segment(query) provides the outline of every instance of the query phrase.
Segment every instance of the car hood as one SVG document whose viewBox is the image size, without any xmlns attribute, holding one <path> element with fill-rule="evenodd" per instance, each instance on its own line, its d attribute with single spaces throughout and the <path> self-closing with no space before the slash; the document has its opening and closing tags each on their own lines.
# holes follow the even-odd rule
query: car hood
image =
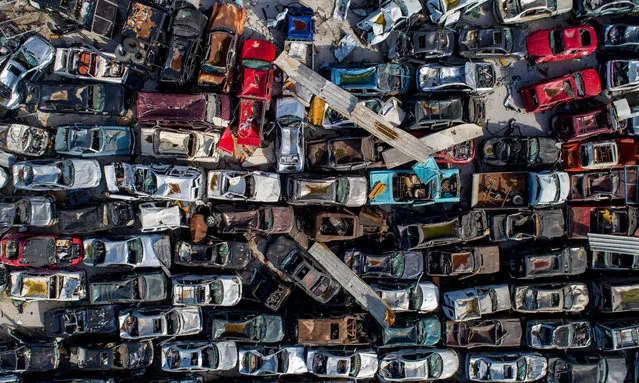
<svg viewBox="0 0 639 383">
<path fill-rule="evenodd" d="M 526 45 L 529 55 L 534 56 L 548 56 L 553 54 L 550 48 L 549 36 L 551 30 L 542 30 L 532 34 L 526 38 Z"/>
<path fill-rule="evenodd" d="M 533 175 L 536 179 L 536 183 L 538 183 L 538 188 L 541 192 L 538 196 L 536 191 L 532 191 L 531 195 L 535 195 L 536 199 L 530 203 L 534 205 L 539 204 L 552 204 L 565 202 L 570 192 L 569 175 L 565 172 L 547 172 L 542 173 L 537 173 Z"/>
<path fill-rule="evenodd" d="M 30 211 L 30 215 L 29 226 L 40 227 L 45 227 L 51 225 L 54 221 L 54 206 L 51 200 L 45 197 L 35 196 L 29 198 Z"/>
<path fill-rule="evenodd" d="M 367 203 L 368 187 L 368 183 L 366 177 L 348 177 L 348 182 L 349 186 L 348 195 L 345 205 L 348 207 L 357 207 L 362 206 Z"/>
<path fill-rule="evenodd" d="M 272 228 L 268 231 L 273 234 L 284 233 L 288 233 L 294 228 L 295 222 L 294 212 L 293 208 L 289 206 L 290 207 L 272 207 L 271 209 L 273 221 Z"/>
<path fill-rule="evenodd" d="M 73 188 L 84 188 L 97 187 L 100 183 L 102 176 L 101 168 L 98 162 L 94 160 L 89 160 L 71 159 L 74 169 L 74 177 Z"/>
<path fill-rule="evenodd" d="M 269 174 L 254 174 L 255 182 L 255 195 L 253 200 L 259 202 L 278 202 L 280 198 L 281 193 L 281 189 L 279 175 L 274 173 Z"/>
<path fill-rule="evenodd" d="M 179 335 L 191 335 L 198 334 L 202 329 L 202 320 L 201 311 L 200 307 L 196 306 L 186 306 L 184 307 L 174 307 L 175 312 L 179 315 L 180 321 L 180 327 L 177 333 Z"/>
</svg>

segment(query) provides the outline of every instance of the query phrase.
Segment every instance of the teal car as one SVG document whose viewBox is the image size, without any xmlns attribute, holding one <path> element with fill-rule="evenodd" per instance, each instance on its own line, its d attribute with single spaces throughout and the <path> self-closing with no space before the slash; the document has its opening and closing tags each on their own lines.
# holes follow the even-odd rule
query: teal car
<svg viewBox="0 0 639 383">
<path fill-rule="evenodd" d="M 410 76 L 409 69 L 405 65 L 394 63 L 389 63 L 385 64 L 376 64 L 364 67 L 354 68 L 331 68 L 331 81 L 341 88 L 347 90 L 355 95 L 397 95 L 406 93 L 408 89 Z"/>
<path fill-rule="evenodd" d="M 132 128 L 120 126 L 62 126 L 57 128 L 55 140 L 55 152 L 65 155 L 85 157 L 112 156 L 129 156 L 134 153 L 135 143 Z"/>
<path fill-rule="evenodd" d="M 432 157 L 425 163 L 417 163 L 412 170 L 392 170 L 370 171 L 369 176 L 370 205 L 407 205 L 422 206 L 440 203 L 456 203 L 460 201 L 460 178 L 459 169 L 439 169 Z"/>
<path fill-rule="evenodd" d="M 401 318 L 396 321 L 393 326 L 382 330 L 382 347 L 395 347 L 400 346 L 404 347 L 421 346 L 434 346 L 440 341 L 441 335 L 441 324 L 438 317 L 433 316 L 416 319 L 411 319 Z"/>
</svg>

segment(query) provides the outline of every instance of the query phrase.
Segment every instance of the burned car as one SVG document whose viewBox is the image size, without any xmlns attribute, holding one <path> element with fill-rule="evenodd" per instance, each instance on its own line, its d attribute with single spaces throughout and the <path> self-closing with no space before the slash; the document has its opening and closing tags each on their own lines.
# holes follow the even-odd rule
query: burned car
<svg viewBox="0 0 639 383">
<path fill-rule="evenodd" d="M 422 253 L 418 251 L 394 251 L 381 254 L 374 254 L 361 250 L 353 249 L 345 252 L 343 258 L 346 265 L 362 278 L 385 278 L 405 280 L 410 280 L 417 279 L 422 275 L 424 267 L 424 258 Z"/>
<path fill-rule="evenodd" d="M 539 380 L 546 376 L 547 365 L 547 361 L 546 357 L 540 354 L 531 352 L 509 353 L 487 353 L 472 353 L 467 355 L 466 360 L 466 375 L 470 381 L 477 382 L 520 382 L 525 383 Z"/>
<path fill-rule="evenodd" d="M 383 383 L 410 381 L 427 381 L 449 379 L 456 373 L 459 367 L 459 357 L 455 351 L 448 349 L 406 349 L 385 354 L 379 361 L 378 379 Z"/>
<path fill-rule="evenodd" d="M 547 284 L 517 285 L 511 287 L 512 303 L 512 307 L 514 311 L 524 313 L 573 313 L 583 311 L 589 302 L 588 289 L 584 283 L 566 283 L 562 284 L 554 283 L 545 283 Z"/>
<path fill-rule="evenodd" d="M 114 334 L 118 332 L 118 323 L 116 313 L 116 308 L 113 306 L 103 306 L 99 307 L 92 307 L 70 308 L 48 311 L 44 313 L 43 325 L 47 336 L 54 338 L 65 338 L 75 336 L 88 336 L 102 334 Z"/>
<path fill-rule="evenodd" d="M 409 68 L 401 64 L 389 63 L 387 64 L 376 64 L 365 67 L 357 68 L 331 68 L 331 82 L 355 95 L 378 96 L 384 95 L 385 96 L 403 94 L 407 92 L 409 85 Z"/>
<path fill-rule="evenodd" d="M 631 206 L 620 207 L 608 206 L 610 207 L 591 206 L 570 206 L 569 211 L 568 223 L 569 225 L 569 238 L 574 239 L 583 239 L 587 238 L 589 233 L 593 233 L 611 235 L 632 236 L 636 236 L 639 229 L 639 224 L 638 220 L 639 210 Z"/>
<path fill-rule="evenodd" d="M 172 281 L 173 297 L 173 305 L 221 306 L 224 307 L 237 305 L 240 301 L 242 297 L 242 281 L 238 276 L 222 275 L 179 275 L 173 277 Z"/>
<path fill-rule="evenodd" d="M 118 198 L 132 200 L 143 198 L 163 199 L 193 202 L 201 199 L 204 194 L 204 188 L 202 184 L 204 180 L 204 174 L 201 169 L 186 166 L 154 164 L 153 165 L 131 164 L 119 162 L 104 166 L 105 179 L 109 193 L 106 195 L 110 198 Z"/>
<path fill-rule="evenodd" d="M 77 47 L 75 48 L 56 48 L 53 70 L 53 74 L 68 78 L 89 81 L 93 81 L 117 84 L 122 84 L 126 82 L 129 74 L 129 67 L 122 62 L 118 61 L 114 54 L 100 51 L 92 47 Z"/>
<path fill-rule="evenodd" d="M 125 90 L 121 85 L 105 84 L 86 84 L 80 85 L 64 83 L 44 82 L 40 82 L 36 86 L 33 98 L 37 101 L 37 109 L 42 112 L 51 113 L 66 113 L 97 114 L 123 116 L 126 112 L 125 101 Z"/>
<path fill-rule="evenodd" d="M 304 105 L 299 101 L 293 97 L 284 97 L 277 100 L 275 118 L 278 129 L 276 137 L 276 145 L 277 173 L 291 173 L 302 172 L 304 168 L 304 159 L 305 155 L 304 150 L 304 120 L 305 114 Z"/>
<path fill-rule="evenodd" d="M 469 58 L 488 58 L 508 56 L 512 56 L 518 58 L 522 58 L 526 55 L 524 30 L 506 27 L 497 27 L 486 29 L 464 29 L 459 34 L 458 42 L 460 51 L 460 55 Z"/>
<path fill-rule="evenodd" d="M 601 25 L 601 45 L 600 49 L 604 51 L 618 51 L 639 52 L 639 26 L 635 25 L 611 24 Z"/>
<path fill-rule="evenodd" d="M 27 196 L 16 199 L 12 198 L 6 199 L 0 199 L 0 227 L 7 227 L 20 229 L 26 227 L 48 227 L 52 225 L 56 222 L 55 211 L 55 200 L 47 196 Z"/>
<path fill-rule="evenodd" d="M 128 303 L 136 303 L 161 301 L 167 298 L 168 283 L 165 276 L 162 272 L 150 272 L 133 275 L 122 275 L 118 278 L 111 278 L 105 281 L 96 281 L 89 283 L 89 289 L 90 303 L 95 304 Z"/>
<path fill-rule="evenodd" d="M 6 345 L 0 352 L 0 359 L 2 363 L 0 370 L 3 374 L 7 373 L 40 372 L 52 371 L 58 369 L 60 362 L 60 344 L 56 341 L 49 343 L 27 343 L 21 342 L 15 345 Z"/>
<path fill-rule="evenodd" d="M 133 268 L 142 267 L 169 267 L 171 260 L 171 247 L 169 235 L 149 234 L 143 234 L 134 236 L 116 237 L 110 239 L 104 238 L 85 238 L 83 242 L 85 256 L 83 262 L 84 264 L 96 267 L 104 267 L 125 266 Z"/>
<path fill-rule="evenodd" d="M 441 335 L 441 325 L 438 317 L 434 316 L 413 318 L 397 318 L 392 327 L 382 329 L 381 338 L 381 347 L 393 347 L 404 346 L 408 347 L 415 346 L 434 346 L 440 341 Z"/>
<path fill-rule="evenodd" d="M 625 123 L 619 120 L 616 110 L 613 105 L 608 105 L 584 113 L 557 115 L 551 120 L 551 124 L 558 138 L 563 142 L 568 142 L 579 141 L 594 136 L 606 134 L 614 134 L 624 127 Z"/>
<path fill-rule="evenodd" d="M 63 302 L 80 301 L 86 297 L 86 276 L 84 271 L 14 271 L 10 273 L 10 288 L 7 295 L 12 299 L 18 301 L 54 301 Z"/>
<path fill-rule="evenodd" d="M 175 264 L 189 267 L 212 267 L 233 270 L 243 270 L 253 258 L 253 254 L 247 243 L 232 241 L 222 241 L 199 243 L 195 243 L 180 241 L 175 246 L 174 261 Z"/>
<path fill-rule="evenodd" d="M 460 321 L 478 319 L 485 315 L 507 310 L 511 310 L 511 304 L 508 285 L 493 285 L 483 286 L 448 292 L 444 293 L 442 307 L 447 318 L 456 321 Z"/>
<path fill-rule="evenodd" d="M 552 166 L 559 162 L 561 153 L 561 149 L 557 140 L 547 137 L 497 137 L 488 139 L 484 142 L 481 152 L 481 161 L 492 166 L 522 166 L 526 167 L 547 166 Z"/>
<path fill-rule="evenodd" d="M 374 378 L 378 367 L 378 361 L 377 354 L 371 350 L 356 351 L 322 350 L 309 350 L 306 359 L 306 363 L 309 373 L 319 377 L 335 378 L 366 379 Z"/>
<path fill-rule="evenodd" d="M 199 62 L 202 48 L 201 39 L 207 22 L 207 18 L 199 9 L 187 2 L 178 2 L 174 6 L 176 10 L 173 16 L 170 30 L 171 36 L 168 45 L 168 51 L 167 56 L 160 74 L 160 82 L 161 82 L 181 87 L 191 80 Z"/>
<path fill-rule="evenodd" d="M 415 124 L 405 129 L 414 130 L 427 128 L 434 131 L 451 127 L 456 125 L 468 123 L 481 123 L 485 118 L 485 103 L 482 98 L 473 96 L 469 97 L 448 97 L 445 99 L 426 99 L 416 101 L 414 109 Z"/>
<path fill-rule="evenodd" d="M 246 9 L 239 6 L 233 3 L 222 3 L 214 2 L 208 26 L 208 38 L 203 60 L 200 66 L 200 70 L 198 78 L 198 85 L 205 86 L 219 87 L 225 93 L 229 93 L 233 80 L 233 76 L 236 57 L 237 45 L 244 30 L 244 26 L 246 17 Z"/>
<path fill-rule="evenodd" d="M 600 381 L 606 383 L 623 383 L 628 373 L 628 368 L 625 358 L 620 355 L 569 355 L 562 357 L 552 357 L 548 359 L 548 364 L 547 383 L 554 383 L 565 382 L 568 383 L 575 383 L 588 380 Z"/>
<path fill-rule="evenodd" d="M 359 38 L 365 42 L 367 46 L 378 44 L 386 40 L 394 29 L 399 27 L 408 21 L 412 15 L 422 12 L 422 6 L 418 0 L 388 0 L 384 1 L 380 1 L 378 9 L 365 17 L 356 24 L 356 28 Z"/>
<path fill-rule="evenodd" d="M 372 338 L 371 325 L 364 314 L 355 314 L 338 317 L 333 317 L 306 319 L 298 319 L 296 323 L 295 334 L 297 343 L 306 346 L 368 346 L 372 344 Z"/>
<path fill-rule="evenodd" d="M 238 356 L 239 362 L 239 372 L 241 375 L 262 376 L 276 376 L 292 374 L 303 374 L 308 372 L 305 357 L 306 352 L 304 347 L 289 347 L 269 348 L 261 347 L 257 348 L 251 347 L 246 347 L 239 350 Z M 287 361 L 284 363 L 279 361 Z"/>
<path fill-rule="evenodd" d="M 373 136 L 367 137 L 342 137 L 326 140 L 316 140 L 307 142 L 306 149 L 306 162 L 310 170 L 343 171 L 353 171 L 370 168 L 374 168 L 383 166 L 383 161 L 382 152 L 385 148 L 384 144 Z"/>
<path fill-rule="evenodd" d="M 233 201 L 262 202 L 279 202 L 281 191 L 279 174 L 259 171 L 209 170 L 207 178 L 207 196 L 209 199 Z"/>
<path fill-rule="evenodd" d="M 267 206 L 267 207 L 248 209 L 237 209 L 233 207 L 221 207 L 214 209 L 206 219 L 207 225 L 215 231 L 224 234 L 248 233 L 253 232 L 268 234 L 285 234 L 291 232 L 295 224 L 293 207 L 288 206 Z"/>
<path fill-rule="evenodd" d="M 436 92 L 448 92 L 452 91 L 467 92 L 483 92 L 492 90 L 496 81 L 496 76 L 495 67 L 489 63 L 469 63 L 462 65 L 450 65 L 426 64 L 419 67 L 417 75 L 417 87 L 418 91 L 427 93 Z"/>
<path fill-rule="evenodd" d="M 439 290 L 437 286 L 430 282 L 419 282 L 414 285 L 372 285 L 370 286 L 380 297 L 383 302 L 394 312 L 414 312 L 423 313 L 435 311 L 439 306 Z"/>
<path fill-rule="evenodd" d="M 136 339 L 186 336 L 199 334 L 203 328 L 203 320 L 201 308 L 196 306 L 181 307 L 128 309 L 120 311 L 118 317 L 120 337 L 123 339 Z"/>
<path fill-rule="evenodd" d="M 441 250 L 430 250 L 425 252 L 424 257 L 425 271 L 427 275 L 440 277 L 451 276 L 462 276 L 486 274 L 491 274 L 499 272 L 500 257 L 499 248 L 496 246 L 478 246 L 469 248 L 457 248 Z"/>
<path fill-rule="evenodd" d="M 161 370 L 169 372 L 209 372 L 224 371 L 232 369 L 237 365 L 238 356 L 237 346 L 235 342 L 231 341 L 221 341 L 217 342 L 188 340 L 190 341 L 177 341 L 163 344 L 161 350 Z"/>
<path fill-rule="evenodd" d="M 526 342 L 529 347 L 537 349 L 555 349 L 564 350 L 571 349 L 588 348 L 592 341 L 591 325 L 588 321 L 576 320 L 566 320 L 562 319 L 552 320 L 545 319 L 539 320 L 528 321 L 526 327 Z"/>
<path fill-rule="evenodd" d="M 118 371 L 135 370 L 144 369 L 152 364 L 154 354 L 152 340 L 125 342 L 118 344 L 108 343 L 77 347 L 70 347 L 69 352 L 68 361 L 71 368 L 75 370 L 90 371 L 108 371 L 113 370 Z"/>
<path fill-rule="evenodd" d="M 590 282 L 590 287 L 592 294 L 592 307 L 599 312 L 609 313 L 635 311 L 639 310 L 639 300 L 636 294 L 639 294 L 639 280 L 632 278 L 624 278 L 606 279 L 594 280 Z"/>
<path fill-rule="evenodd" d="M 51 269 L 76 266 L 82 262 L 83 255 L 82 240 L 78 237 L 67 237 L 49 234 L 6 233 L 0 241 L 0 263 L 15 267 L 27 267 L 39 269 L 44 268 Z"/>
<path fill-rule="evenodd" d="M 563 237 L 566 235 L 565 230 L 565 219 L 562 209 L 542 209 L 533 211 L 523 211 L 511 214 L 497 214 L 489 217 L 490 229 L 490 239 L 494 242 L 499 242 L 511 240 L 517 241 L 538 240 L 549 240 Z"/>
<path fill-rule="evenodd" d="M 639 89 L 639 77 L 636 72 L 639 71 L 639 60 L 612 60 L 605 63 L 604 82 L 607 91 L 612 92 L 633 92 Z"/>
<path fill-rule="evenodd" d="M 214 340 L 225 339 L 254 343 L 279 343 L 284 337 L 284 323 L 281 315 L 269 314 L 261 314 L 257 315 L 249 314 L 238 317 L 227 318 L 227 316 L 217 315 L 213 317 L 212 322 L 211 338 Z"/>
<path fill-rule="evenodd" d="M 487 217 L 485 211 L 481 210 L 474 210 L 450 220 L 446 220 L 442 222 L 409 224 L 396 226 L 399 233 L 399 246 L 403 249 L 417 249 L 464 243 L 486 237 L 489 231 Z"/>
<path fill-rule="evenodd" d="M 531 249 L 518 249 L 510 254 L 509 265 L 509 273 L 512 278 L 525 279 L 541 278 L 555 276 L 569 276 L 582 274 L 586 271 L 587 265 L 587 253 L 584 247 L 578 246 L 566 246 L 566 247 L 554 249 L 535 248 Z"/>
<path fill-rule="evenodd" d="M 282 235 L 268 246 L 266 253 L 266 259 L 293 281 L 312 298 L 321 303 L 327 303 L 340 292 L 341 288 L 340 284 L 331 277 L 321 268 L 310 260 L 310 256 L 295 243 Z"/>
<path fill-rule="evenodd" d="M 457 321 L 445 321 L 445 342 L 446 346 L 451 347 L 473 348 L 478 347 L 521 347 L 522 329 L 520 319 L 487 319 L 485 320 Z"/>
<path fill-rule="evenodd" d="M 135 150 L 135 140 L 132 128 L 128 127 L 112 126 L 75 126 L 61 126 L 57 128 L 55 139 L 55 149 L 57 153 L 64 155 L 87 157 L 108 156 L 129 156 L 133 154 Z"/>
<path fill-rule="evenodd" d="M 294 205 L 339 205 L 349 207 L 359 207 L 364 205 L 367 201 L 367 188 L 368 184 L 365 177 L 357 176 L 325 177 L 321 178 L 307 175 L 302 175 L 298 176 L 287 176 L 285 189 L 287 204 Z"/>
<path fill-rule="evenodd" d="M 9 124 L 7 125 L 0 125 L 0 148 L 4 151 L 18 155 L 38 157 L 44 155 L 48 150 L 51 143 L 51 138 L 49 133 L 46 129 L 20 124 Z"/>
<path fill-rule="evenodd" d="M 58 214 L 58 227 L 61 232 L 67 234 L 81 234 L 125 228 L 133 225 L 136 220 L 136 215 L 134 205 L 128 202 L 106 202 L 96 205 L 87 206 L 79 208 L 61 210 Z"/>
<path fill-rule="evenodd" d="M 15 189 L 20 189 L 36 191 L 63 190 L 88 189 L 97 187 L 100 183 L 102 176 L 102 171 L 98 162 L 94 160 L 82 159 L 60 159 L 58 160 L 35 160 L 15 163 L 12 167 L 13 184 Z"/>
<path fill-rule="evenodd" d="M 203 132 L 199 131 L 182 129 L 176 129 L 157 127 L 144 127 L 140 129 L 140 154 L 144 156 L 149 156 L 155 158 L 162 158 L 193 161 L 200 162 L 218 162 L 220 156 L 217 150 L 217 146 L 220 140 L 220 133 L 208 130 Z"/>
</svg>

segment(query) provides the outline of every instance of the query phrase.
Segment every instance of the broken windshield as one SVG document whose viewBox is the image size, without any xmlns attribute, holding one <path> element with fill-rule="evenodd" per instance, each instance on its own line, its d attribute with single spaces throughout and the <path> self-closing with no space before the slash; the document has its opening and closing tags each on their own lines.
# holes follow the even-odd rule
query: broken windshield
<svg viewBox="0 0 639 383">
<path fill-rule="evenodd" d="M 563 30 L 552 30 L 549 34 L 549 36 L 550 48 L 553 54 L 557 54 L 562 52 L 564 51 L 563 36 Z"/>
<path fill-rule="evenodd" d="M 104 110 L 105 100 L 105 96 L 104 91 L 102 87 L 97 85 L 95 86 L 88 86 L 88 97 L 90 101 L 92 110 L 99 112 L 101 112 Z"/>
</svg>

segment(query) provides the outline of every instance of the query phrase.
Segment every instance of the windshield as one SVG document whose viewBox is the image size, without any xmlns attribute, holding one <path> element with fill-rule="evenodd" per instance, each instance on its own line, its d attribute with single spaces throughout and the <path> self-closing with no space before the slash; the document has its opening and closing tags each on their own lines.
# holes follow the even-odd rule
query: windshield
<svg viewBox="0 0 639 383">
<path fill-rule="evenodd" d="M 553 54 L 557 54 L 562 52 L 564 51 L 563 36 L 563 31 L 561 30 L 552 30 L 549 34 L 549 36 L 550 48 Z"/>
<path fill-rule="evenodd" d="M 211 303 L 214 304 L 218 305 L 223 303 L 224 297 L 224 290 L 222 282 L 218 280 L 214 281 L 210 284 L 210 289 Z"/>
<path fill-rule="evenodd" d="M 396 278 L 400 278 L 403 276 L 404 270 L 404 255 L 402 252 L 398 252 L 392 256 L 391 261 L 391 275 Z"/>
<path fill-rule="evenodd" d="M 102 86 L 89 86 L 88 89 L 88 95 L 90 102 L 91 107 L 93 111 L 101 112 L 104 110 L 105 98 L 104 92 Z"/>
<path fill-rule="evenodd" d="M 440 376 L 443 370 L 443 361 L 441 357 L 438 353 L 432 353 L 428 358 L 428 369 L 429 377 L 432 378 L 436 378 Z"/>
<path fill-rule="evenodd" d="M 262 60 L 258 59 L 245 59 L 243 60 L 242 61 L 242 66 L 252 69 L 256 70 L 267 71 L 270 69 L 271 64 L 267 61 Z"/>
<path fill-rule="evenodd" d="M 338 180 L 337 189 L 337 198 L 339 202 L 343 204 L 347 204 L 348 203 L 349 191 L 350 187 L 348 178 L 341 178 Z"/>
<path fill-rule="evenodd" d="M 56 163 L 56 167 L 58 171 L 58 184 L 64 185 L 71 186 L 73 185 L 74 173 L 74 167 L 70 161 L 61 161 Z"/>
<path fill-rule="evenodd" d="M 528 160 L 530 164 L 537 162 L 537 160 L 539 152 L 539 141 L 537 138 L 533 138 L 529 140 L 528 141 Z"/>
<path fill-rule="evenodd" d="M 143 256 L 143 251 L 142 240 L 138 238 L 134 238 L 136 239 L 129 240 L 127 243 L 128 256 L 127 259 L 129 264 L 138 264 L 142 262 Z"/>
<path fill-rule="evenodd" d="M 583 97 L 585 94 L 584 83 L 582 78 L 580 74 L 575 72 L 572 76 L 575 82 L 576 88 L 577 93 L 579 97 Z"/>
<path fill-rule="evenodd" d="M 150 195 L 154 194 L 157 190 L 157 178 L 154 173 L 146 169 L 136 169 L 134 173 L 134 179 L 135 189 L 140 192 L 146 194 Z"/>
<path fill-rule="evenodd" d="M 264 338 L 265 322 L 264 317 L 260 316 L 257 316 L 249 323 L 248 328 L 248 335 L 250 339 L 256 341 L 260 341 Z"/>
</svg>

